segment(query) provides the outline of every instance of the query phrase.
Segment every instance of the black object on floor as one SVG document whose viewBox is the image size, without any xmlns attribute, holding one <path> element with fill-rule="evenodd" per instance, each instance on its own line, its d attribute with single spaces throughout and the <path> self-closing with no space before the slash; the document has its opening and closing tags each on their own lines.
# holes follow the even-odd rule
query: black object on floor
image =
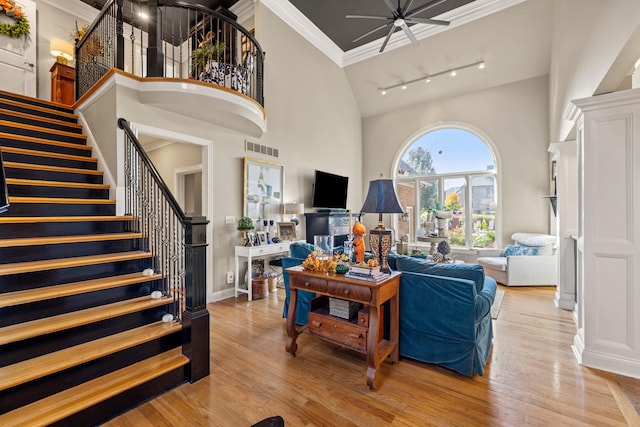
<svg viewBox="0 0 640 427">
<path fill-rule="evenodd" d="M 283 418 L 279 416 L 274 416 L 265 419 L 257 423 L 252 425 L 251 427 L 284 427 L 285 423 Z"/>
</svg>

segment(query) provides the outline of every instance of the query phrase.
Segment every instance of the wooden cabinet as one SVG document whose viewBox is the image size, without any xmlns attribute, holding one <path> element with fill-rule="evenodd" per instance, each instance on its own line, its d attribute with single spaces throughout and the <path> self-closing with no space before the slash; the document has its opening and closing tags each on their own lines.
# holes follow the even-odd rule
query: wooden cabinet
<svg viewBox="0 0 640 427">
<path fill-rule="evenodd" d="M 290 300 L 287 318 L 287 338 L 286 351 L 296 356 L 298 331 L 295 326 L 298 290 L 308 290 L 320 295 L 312 301 L 307 331 L 315 335 L 347 348 L 366 354 L 367 363 L 366 384 L 373 390 L 376 375 L 381 363 L 387 358 L 393 363 L 398 362 L 399 324 L 399 281 L 401 273 L 395 272 L 379 283 L 351 279 L 337 273 L 324 273 L 305 271 L 300 266 L 287 269 L 290 277 Z M 343 300 L 360 303 L 362 307 L 354 319 L 345 319 L 331 315 L 328 305 L 328 297 L 335 297 Z M 389 340 L 383 338 L 383 304 L 389 300 Z"/>
<path fill-rule="evenodd" d="M 54 102 L 67 105 L 72 105 L 75 101 L 75 68 L 56 62 L 50 70 L 51 74 L 51 101 Z"/>
</svg>

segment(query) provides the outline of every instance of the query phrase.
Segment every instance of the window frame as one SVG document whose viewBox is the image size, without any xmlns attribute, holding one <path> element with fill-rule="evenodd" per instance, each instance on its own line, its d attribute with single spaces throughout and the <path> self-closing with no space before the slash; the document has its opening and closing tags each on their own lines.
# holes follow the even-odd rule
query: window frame
<svg viewBox="0 0 640 427">
<path fill-rule="evenodd" d="M 444 179 L 463 178 L 466 186 L 464 206 L 472 206 L 472 197 L 471 184 L 475 177 L 490 176 L 494 178 L 495 182 L 494 196 L 496 205 L 494 222 L 495 236 L 495 248 L 501 247 L 502 237 L 502 208 L 503 204 L 501 190 L 502 186 L 500 176 L 501 164 L 496 147 L 492 140 L 481 131 L 469 124 L 457 122 L 439 122 L 436 124 L 430 125 L 416 132 L 407 138 L 396 154 L 391 175 L 396 186 L 401 182 L 411 182 L 415 189 L 420 181 L 429 180 L 438 180 L 438 195 L 440 203 L 444 205 Z M 398 169 L 402 158 L 417 140 L 430 133 L 445 129 L 453 129 L 468 132 L 483 142 L 492 156 L 494 163 L 494 170 L 467 171 L 426 175 L 398 176 Z M 457 246 L 451 248 L 458 251 L 481 251 L 483 248 L 472 247 L 473 221 L 466 220 L 465 225 L 465 246 Z M 417 230 L 421 227 L 420 214 L 420 209 L 413 208 L 412 228 Z M 414 191 L 414 207 L 420 206 L 420 191 Z M 393 219 L 393 227 L 397 229 L 401 217 L 397 215 Z M 414 245 L 424 245 L 414 240 L 408 243 Z"/>
</svg>

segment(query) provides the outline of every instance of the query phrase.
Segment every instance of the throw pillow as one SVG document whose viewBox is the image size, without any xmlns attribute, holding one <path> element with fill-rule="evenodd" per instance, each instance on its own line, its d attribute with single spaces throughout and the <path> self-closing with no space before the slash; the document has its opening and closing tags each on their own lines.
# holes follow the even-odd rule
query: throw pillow
<svg viewBox="0 0 640 427">
<path fill-rule="evenodd" d="M 507 245 L 502 252 L 501 257 L 514 256 L 533 256 L 538 255 L 538 248 L 536 247 L 517 246 L 513 245 Z"/>
</svg>

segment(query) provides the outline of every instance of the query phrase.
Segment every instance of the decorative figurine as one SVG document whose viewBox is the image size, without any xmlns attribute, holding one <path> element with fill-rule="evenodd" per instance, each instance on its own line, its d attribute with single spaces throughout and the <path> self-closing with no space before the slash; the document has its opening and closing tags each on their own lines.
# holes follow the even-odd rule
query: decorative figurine
<svg viewBox="0 0 640 427">
<path fill-rule="evenodd" d="M 363 238 L 366 232 L 365 228 L 357 219 L 354 224 L 352 230 L 353 236 L 353 250 L 355 254 L 356 263 L 360 263 L 364 262 L 365 244 Z"/>
</svg>

